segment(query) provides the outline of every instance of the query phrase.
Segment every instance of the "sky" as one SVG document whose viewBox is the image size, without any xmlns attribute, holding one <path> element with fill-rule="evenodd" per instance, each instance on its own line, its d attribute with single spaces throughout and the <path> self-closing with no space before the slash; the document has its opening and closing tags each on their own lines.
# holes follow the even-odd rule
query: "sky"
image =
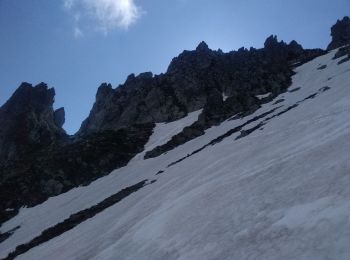
<svg viewBox="0 0 350 260">
<path fill-rule="evenodd" d="M 264 41 L 270 34 L 276 34 L 279 39 L 286 41 L 296 40 L 306 48 L 325 48 L 330 41 L 330 27 L 339 19 L 350 14 L 350 0 L 182 0 L 0 0 L 0 106 L 6 102 L 21 82 L 28 82 L 34 85 L 43 82 L 56 89 L 55 108 L 65 107 L 66 115 L 65 131 L 72 134 L 78 130 L 82 122 L 88 115 L 94 102 L 98 86 L 105 81 L 116 87 L 123 83 L 129 74 L 150 71 L 156 74 L 165 72 L 171 60 L 184 50 L 193 50 L 203 39 L 212 50 L 220 48 L 225 51 L 235 50 L 243 46 L 259 48 L 263 46 Z"/>
</svg>

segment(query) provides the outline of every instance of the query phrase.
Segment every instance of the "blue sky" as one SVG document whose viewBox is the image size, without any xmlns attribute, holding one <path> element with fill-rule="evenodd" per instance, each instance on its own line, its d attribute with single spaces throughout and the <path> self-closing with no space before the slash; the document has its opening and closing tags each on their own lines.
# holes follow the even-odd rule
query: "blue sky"
<svg viewBox="0 0 350 260">
<path fill-rule="evenodd" d="M 337 19 L 350 14 L 350 0 L 344 0 L 168 0 L 27 0 L 0 0 L 0 106 L 6 101 L 22 81 L 36 84 L 43 81 L 56 89 L 56 108 L 64 106 L 66 110 L 66 122 L 64 126 L 68 133 L 74 133 L 88 114 L 94 101 L 97 88 L 102 82 L 110 82 L 115 87 L 123 82 L 130 73 L 137 74 L 146 71 L 151 71 L 157 74 L 165 71 L 172 58 L 176 56 L 185 49 L 194 49 L 200 41 L 205 40 L 212 49 L 234 50 L 242 46 L 260 48 L 268 35 L 277 34 L 279 38 L 288 41 L 295 39 L 305 47 L 310 48 L 318 47 L 325 48 L 330 40 L 330 27 Z"/>
</svg>

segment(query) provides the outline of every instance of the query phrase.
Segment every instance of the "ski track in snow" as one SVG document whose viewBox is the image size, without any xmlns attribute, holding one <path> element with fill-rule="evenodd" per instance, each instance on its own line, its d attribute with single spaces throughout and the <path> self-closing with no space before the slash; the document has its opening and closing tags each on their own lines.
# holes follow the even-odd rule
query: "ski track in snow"
<svg viewBox="0 0 350 260">
<path fill-rule="evenodd" d="M 350 61 L 337 66 L 339 59 L 333 60 L 335 51 L 320 57 L 295 69 L 296 73 L 290 90 L 300 88 L 296 91 L 284 93 L 246 118 L 228 121 L 207 130 L 205 134 L 156 158 L 143 160 L 144 152 L 138 155 L 125 167 L 116 170 L 85 187 L 79 187 L 51 199 L 33 208 L 22 208 L 17 216 L 2 225 L 0 232 L 4 233 L 18 226 L 13 235 L 0 244 L 0 258 L 5 257 L 19 245 L 28 242 L 46 229 L 60 222 L 79 211 L 97 204 L 118 191 L 146 179 L 156 179 L 156 182 L 143 188 L 65 233 L 20 255 L 18 259 L 208 259 L 329 259 L 350 260 L 350 149 L 347 141 L 350 137 Z M 297 107 L 268 121 L 261 130 L 256 130 L 248 136 L 237 140 L 238 132 L 168 168 L 169 164 L 200 148 L 219 136 L 259 115 L 276 108 L 275 112 L 245 126 L 243 130 L 250 129 L 271 116 L 280 112 L 315 93 L 327 85 L 330 89 L 300 103 Z M 146 147 L 146 151 L 166 142 L 175 134 L 196 120 L 201 111 L 197 111 L 178 121 L 166 124 L 158 124 Z M 284 98 L 283 102 L 274 105 L 275 100 Z M 324 70 L 316 70 L 323 65 L 328 65 Z M 165 172 L 160 175 L 154 175 L 161 170 Z"/>
</svg>

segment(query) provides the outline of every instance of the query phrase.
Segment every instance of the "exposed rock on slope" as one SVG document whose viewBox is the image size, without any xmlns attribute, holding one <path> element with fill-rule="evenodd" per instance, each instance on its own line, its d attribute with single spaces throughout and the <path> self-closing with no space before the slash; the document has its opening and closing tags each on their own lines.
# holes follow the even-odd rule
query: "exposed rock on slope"
<svg viewBox="0 0 350 260">
<path fill-rule="evenodd" d="M 226 53 L 210 50 L 205 42 L 201 42 L 194 51 L 185 51 L 177 57 L 172 60 L 165 74 L 157 75 L 150 73 L 143 73 L 137 76 L 131 74 L 123 85 L 113 89 L 111 85 L 105 83 L 100 86 L 96 96 L 96 101 L 89 116 L 82 124 L 79 134 L 83 134 L 124 127 L 134 123 L 142 123 L 172 121 L 181 118 L 189 113 L 202 108 L 206 106 L 208 98 L 212 93 L 214 89 L 219 93 L 232 97 L 235 101 L 244 91 L 246 95 L 255 95 L 271 92 L 275 95 L 286 89 L 290 82 L 290 78 L 293 73 L 290 64 L 295 61 L 301 61 L 308 60 L 323 53 L 321 50 L 307 51 L 294 41 L 289 44 L 277 41 L 276 36 L 272 36 L 265 42 L 265 48 L 258 50 L 252 48 L 248 50 L 243 48 L 239 50 Z"/>
<path fill-rule="evenodd" d="M 65 121 L 65 111 L 63 107 L 60 108 L 56 110 L 55 109 L 54 116 L 54 120 L 55 124 L 59 127 L 62 127 L 64 125 Z"/>
<path fill-rule="evenodd" d="M 264 48 L 257 50 L 252 48 L 249 50 L 242 48 L 236 52 L 224 53 L 219 54 L 210 66 L 208 70 L 203 69 L 203 75 L 208 75 L 207 77 L 203 76 L 198 79 L 197 87 L 207 86 L 203 91 L 206 101 L 204 106 L 203 113 L 199 116 L 199 120 L 190 126 L 186 127 L 182 132 L 172 137 L 170 141 L 147 152 L 144 158 L 153 158 L 203 134 L 206 129 L 223 121 L 234 115 L 240 116 L 244 116 L 253 112 L 260 107 L 262 103 L 267 102 L 286 90 L 291 83 L 290 79 L 293 74 L 292 65 L 296 63 L 300 64 L 324 53 L 322 50 L 304 50 L 297 42 L 293 41 L 289 44 L 278 41 L 277 37 L 272 35 L 265 40 Z M 203 67 L 209 66 L 208 57 L 216 57 L 208 54 L 212 52 L 203 45 L 200 48 L 201 52 L 207 52 L 206 57 L 199 62 L 194 52 L 184 53 L 174 60 L 170 66 L 170 72 L 178 75 L 178 81 L 181 81 L 181 75 L 187 75 L 194 64 L 200 63 Z M 257 95 L 270 93 L 266 98 L 261 100 L 256 97 Z M 221 93 L 225 93 L 228 97 L 224 101 Z"/>
<path fill-rule="evenodd" d="M 138 153 L 142 151 L 144 145 L 152 132 L 153 124 L 137 125 L 116 131 L 107 131 L 91 134 L 75 140 L 56 146 L 46 148 L 31 154 L 20 160 L 12 161 L 0 167 L 1 180 L 0 185 L 0 209 L 3 210 L 7 208 L 17 208 L 22 205 L 33 206 L 45 200 L 47 197 L 57 195 L 79 185 L 85 185 L 119 167 L 125 166 L 130 159 Z"/>
<path fill-rule="evenodd" d="M 119 167 L 125 166 L 132 157 L 143 150 L 144 145 L 153 131 L 154 123 L 140 125 L 131 125 L 127 128 L 122 128 L 84 135 L 77 137 L 69 137 L 62 128 L 64 121 L 64 108 L 53 111 L 54 89 L 50 89 L 43 83 L 34 87 L 28 83 L 23 83 L 4 106 L 0 108 L 0 191 L 0 223 L 15 214 L 22 205 L 33 206 L 52 196 L 59 194 L 79 185 L 85 185 Z"/>
<path fill-rule="evenodd" d="M 13 95 L 10 100 L 5 103 L 0 109 L 0 160 L 1 161 L 9 160 L 19 158 L 39 149 L 50 146 L 66 137 L 65 131 L 61 127 L 62 125 L 56 124 L 55 115 L 52 105 L 53 105 L 55 92 L 54 89 L 48 89 L 47 85 L 42 83 L 34 87 L 27 83 L 22 83 Z"/>
<path fill-rule="evenodd" d="M 329 44 L 327 49 L 330 50 L 338 48 L 348 44 L 350 44 L 350 18 L 346 15 L 342 20 L 338 20 L 336 24 L 332 26 L 331 30 L 332 42 Z"/>
</svg>

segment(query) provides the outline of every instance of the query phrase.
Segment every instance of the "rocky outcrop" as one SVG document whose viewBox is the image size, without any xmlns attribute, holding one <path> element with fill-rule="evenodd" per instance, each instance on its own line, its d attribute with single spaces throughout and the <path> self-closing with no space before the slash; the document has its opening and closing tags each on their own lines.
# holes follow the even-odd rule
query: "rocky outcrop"
<svg viewBox="0 0 350 260">
<path fill-rule="evenodd" d="M 327 49 L 331 50 L 350 44 L 350 18 L 346 15 L 342 20 L 338 20 L 335 25 L 332 26 L 331 31 L 332 40 Z"/>
<path fill-rule="evenodd" d="M 292 71 L 289 66 L 291 62 L 307 52 L 297 43 L 293 41 L 289 45 L 278 41 L 276 35 L 268 38 L 263 49 L 259 50 L 252 49 L 248 51 L 243 48 L 237 51 L 226 53 L 211 50 L 205 42 L 201 42 L 194 51 L 185 51 L 171 61 L 166 73 L 158 75 L 154 75 L 149 72 L 138 75 L 131 74 L 123 84 L 114 89 L 110 84 L 104 83 L 99 87 L 96 97 L 96 101 L 88 117 L 83 123 L 79 131 L 81 135 L 105 130 L 118 129 L 135 123 L 140 124 L 156 122 L 172 121 L 184 117 L 187 113 L 195 111 L 204 107 L 213 89 L 228 96 L 233 96 L 242 91 L 249 91 L 253 94 L 261 94 L 271 91 L 276 93 L 280 92 L 279 88 L 289 82 Z"/>
<path fill-rule="evenodd" d="M 167 121 L 183 117 L 187 113 L 181 106 L 172 92 L 168 90 L 165 80 L 160 76 L 153 77 L 152 73 L 144 73 L 137 76 L 130 75 L 124 84 L 113 90 L 110 84 L 102 84 L 99 88 L 96 97 L 96 101 L 91 111 L 89 116 L 83 123 L 79 133 L 81 135 L 107 130 L 114 130 L 134 124 L 141 124 L 153 122 Z M 162 88 L 159 86 L 165 86 Z"/>
<path fill-rule="evenodd" d="M 57 195 L 79 185 L 87 185 L 92 181 L 111 172 L 112 170 L 126 165 L 132 157 L 143 150 L 144 146 L 152 132 L 154 124 L 135 125 L 115 131 L 110 130 L 98 133 L 94 133 L 62 144 L 48 147 L 19 160 L 0 165 L 0 221 L 6 219 L 7 215 L 14 212 L 5 212 L 6 208 L 17 209 L 22 205 L 33 206 L 41 202 L 49 197 Z"/>
<path fill-rule="evenodd" d="M 297 42 L 292 41 L 289 45 L 282 41 L 278 41 L 277 37 L 272 35 L 265 40 L 264 48 L 258 50 L 252 48 L 249 50 L 242 48 L 237 51 L 226 53 L 211 51 L 202 43 L 200 49 L 202 53 L 198 54 L 198 47 L 195 52 L 185 52 L 173 61 L 167 72 L 174 77 L 177 77 L 177 82 L 181 82 L 183 78 L 192 78 L 191 83 L 197 87 L 205 100 L 202 107 L 203 111 L 199 117 L 198 121 L 187 127 L 168 142 L 153 149 L 145 154 L 145 159 L 156 157 L 186 142 L 203 134 L 206 129 L 214 125 L 218 124 L 234 115 L 241 116 L 245 116 L 254 112 L 263 102 L 267 102 L 286 90 L 290 84 L 293 73 L 293 64 L 297 63 L 301 64 L 324 53 L 322 50 L 304 50 Z M 259 100 L 255 95 L 271 93 L 269 97 L 263 100 Z M 223 101 L 222 93 L 229 97 Z M 196 66 L 199 62 L 200 66 Z"/>
<path fill-rule="evenodd" d="M 51 145 L 60 141 L 66 137 L 65 132 L 60 125 L 55 124 L 55 114 L 53 108 L 54 97 L 55 93 L 54 89 L 49 89 L 46 84 L 42 83 L 34 87 L 27 83 L 22 83 L 21 85 L 12 96 L 0 109 L 0 157 L 0 161 L 12 160 L 20 158 L 29 153 Z"/>
<path fill-rule="evenodd" d="M 63 107 L 60 108 L 54 111 L 54 121 L 57 127 L 62 128 L 63 124 L 64 126 L 65 120 L 65 111 Z"/>
<path fill-rule="evenodd" d="M 133 124 L 125 128 L 95 132 L 78 136 L 68 136 L 62 128 L 65 114 L 63 108 L 53 110 L 55 90 L 42 83 L 34 87 L 27 83 L 23 83 L 6 103 L 0 109 L 0 210 L 0 224 L 7 219 L 15 214 L 22 205 L 33 206 L 45 200 L 49 197 L 57 195 L 79 185 L 85 185 L 115 169 L 126 165 L 132 157 L 143 150 L 144 146 L 152 132 L 154 125 L 153 123 L 138 125 Z"/>
</svg>

